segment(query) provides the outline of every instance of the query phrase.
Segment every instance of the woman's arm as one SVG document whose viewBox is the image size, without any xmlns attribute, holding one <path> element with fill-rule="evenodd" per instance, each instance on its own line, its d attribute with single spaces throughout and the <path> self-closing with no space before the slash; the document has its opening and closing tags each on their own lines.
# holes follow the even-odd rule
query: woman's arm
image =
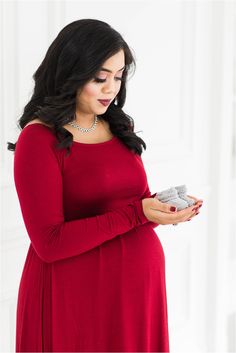
<svg viewBox="0 0 236 353">
<path fill-rule="evenodd" d="M 142 197 L 142 199 L 147 198 L 156 197 L 154 196 L 158 193 L 157 192 L 151 195 L 151 193 L 149 187 L 148 180 L 146 183 L 146 188 L 144 193 Z M 159 224 L 154 222 L 148 221 L 147 223 L 151 225 L 153 229 L 154 228 L 155 228 L 160 225 Z M 144 168 L 144 164 L 141 156 L 137 155 L 137 157 L 140 161 L 142 165 L 143 169 Z"/>
<path fill-rule="evenodd" d="M 71 221 L 64 221 L 63 204 L 63 188 L 61 172 L 57 158 L 52 145 L 55 140 L 51 133 L 43 128 L 27 128 L 22 131 L 17 142 L 14 159 L 14 175 L 15 185 L 19 200 L 23 218 L 29 237 L 35 250 L 40 258 L 46 262 L 52 262 L 81 254 L 94 248 L 106 241 L 126 232 L 137 226 L 149 222 L 143 212 L 142 203 L 142 199 L 134 201 L 122 208 L 99 215 Z"/>
<path fill-rule="evenodd" d="M 147 183 L 147 188 L 142 198 L 149 198 L 153 197 L 151 198 L 156 197 L 154 196 L 158 193 L 155 193 L 151 195 L 151 192 L 150 192 L 148 184 Z M 155 227 L 159 226 L 159 224 L 154 222 L 148 221 L 147 224 L 149 224 L 153 227 L 151 228 L 157 228 Z"/>
</svg>

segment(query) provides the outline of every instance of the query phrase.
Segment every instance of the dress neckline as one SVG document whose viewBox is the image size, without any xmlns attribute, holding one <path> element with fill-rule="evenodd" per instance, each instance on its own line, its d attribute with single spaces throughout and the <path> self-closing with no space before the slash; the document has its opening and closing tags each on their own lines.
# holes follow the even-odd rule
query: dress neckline
<svg viewBox="0 0 236 353">
<path fill-rule="evenodd" d="M 114 135 L 111 139 L 103 142 L 93 143 L 84 143 L 73 140 L 73 144 L 75 145 L 88 146 L 95 146 L 109 144 L 116 140 L 117 137 L 115 136 Z"/>
<path fill-rule="evenodd" d="M 74 140 L 72 141 L 72 145 L 77 146 L 75 145 L 82 146 L 97 146 L 102 145 L 100 146 L 107 144 L 113 143 L 117 138 L 114 134 L 111 139 L 103 142 L 93 143 L 87 143 L 79 142 Z M 47 128 L 51 130 L 51 127 L 48 126 L 44 124 L 40 123 L 32 123 L 34 124 L 30 124 L 24 127 L 23 130 L 28 127 L 31 126 L 36 125 L 40 125 Z"/>
</svg>

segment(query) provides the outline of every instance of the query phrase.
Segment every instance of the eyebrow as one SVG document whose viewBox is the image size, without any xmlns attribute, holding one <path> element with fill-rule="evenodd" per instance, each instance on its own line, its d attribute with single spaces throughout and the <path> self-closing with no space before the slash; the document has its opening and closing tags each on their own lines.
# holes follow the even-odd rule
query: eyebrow
<svg viewBox="0 0 236 353">
<path fill-rule="evenodd" d="M 112 71 L 108 69 L 102 67 L 100 70 L 100 71 L 104 71 L 112 73 Z M 126 66 L 123 67 L 119 70 L 117 71 L 122 71 L 125 67 Z"/>
</svg>

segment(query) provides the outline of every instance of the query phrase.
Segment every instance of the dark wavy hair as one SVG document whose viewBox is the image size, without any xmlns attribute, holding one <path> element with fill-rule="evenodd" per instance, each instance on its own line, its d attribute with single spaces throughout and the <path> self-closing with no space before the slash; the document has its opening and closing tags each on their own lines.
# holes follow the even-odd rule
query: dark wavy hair
<svg viewBox="0 0 236 353">
<path fill-rule="evenodd" d="M 65 26 L 59 33 L 48 49 L 45 57 L 33 76 L 35 84 L 32 96 L 30 100 L 24 108 L 23 114 L 19 119 L 17 125 L 19 129 L 23 129 L 26 124 L 37 117 L 43 122 L 50 126 L 55 134 L 59 143 L 56 147 L 59 149 L 66 148 L 69 154 L 73 139 L 73 135 L 62 126 L 75 119 L 74 114 L 76 110 L 76 94 L 78 89 L 82 89 L 87 82 L 93 79 L 104 63 L 107 59 L 123 49 L 125 57 L 125 67 L 119 92 L 116 97 L 109 106 L 105 113 L 97 116 L 108 122 L 113 135 L 117 136 L 128 148 L 140 155 L 142 154 L 142 145 L 146 151 L 146 145 L 144 141 L 134 133 L 134 120 L 122 110 L 126 99 L 126 83 L 128 74 L 132 68 L 136 68 L 135 60 L 129 47 L 120 34 L 105 22 L 95 19 L 80 19 Z M 11 151 L 15 151 L 16 143 L 7 142 L 8 146 L 7 149 Z"/>
</svg>

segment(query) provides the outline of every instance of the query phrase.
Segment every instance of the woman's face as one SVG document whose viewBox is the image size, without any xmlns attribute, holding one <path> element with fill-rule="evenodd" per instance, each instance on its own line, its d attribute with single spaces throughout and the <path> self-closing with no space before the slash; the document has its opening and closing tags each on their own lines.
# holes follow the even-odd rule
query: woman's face
<svg viewBox="0 0 236 353">
<path fill-rule="evenodd" d="M 76 102 L 76 110 L 78 113 L 93 114 L 97 115 L 104 114 L 113 100 L 114 100 L 118 93 L 120 89 L 121 85 L 121 79 L 125 64 L 125 59 L 124 52 L 125 51 L 121 50 L 104 62 L 100 71 L 96 74 L 94 79 L 93 79 L 83 86 L 83 89 L 77 93 Z M 99 100 L 104 100 L 110 100 L 109 104 L 106 106 L 102 104 Z M 97 82 L 101 80 L 103 82 Z"/>
</svg>

